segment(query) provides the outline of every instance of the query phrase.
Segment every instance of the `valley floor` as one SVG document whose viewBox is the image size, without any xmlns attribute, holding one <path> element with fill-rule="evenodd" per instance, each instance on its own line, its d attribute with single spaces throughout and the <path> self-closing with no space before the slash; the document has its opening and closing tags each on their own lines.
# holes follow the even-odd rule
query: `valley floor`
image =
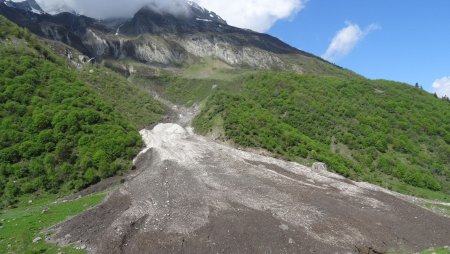
<svg viewBox="0 0 450 254">
<path fill-rule="evenodd" d="M 172 123 L 158 124 L 151 130 L 142 130 L 141 134 L 147 147 L 135 161 L 137 169 L 124 184 L 111 194 L 103 204 L 54 227 L 56 233 L 52 241 L 62 244 L 83 244 L 92 253 L 310 253 L 352 252 L 359 253 L 373 253 L 391 250 L 419 251 L 430 247 L 450 245 L 450 219 L 435 214 L 412 203 L 410 199 L 373 185 L 351 181 L 328 171 L 315 170 L 301 165 L 235 149 L 194 134 L 191 129 Z"/>
</svg>

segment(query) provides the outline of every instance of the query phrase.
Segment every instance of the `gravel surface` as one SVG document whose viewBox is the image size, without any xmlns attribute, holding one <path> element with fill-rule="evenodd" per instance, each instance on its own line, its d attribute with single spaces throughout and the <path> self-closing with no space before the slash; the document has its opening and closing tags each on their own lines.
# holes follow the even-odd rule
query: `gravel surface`
<svg viewBox="0 0 450 254">
<path fill-rule="evenodd" d="M 298 164 L 235 149 L 194 134 L 191 129 L 170 123 L 156 125 L 152 130 L 142 130 L 141 134 L 147 146 L 135 160 L 136 168 L 135 174 L 109 196 L 103 204 L 56 226 L 53 241 L 63 245 L 71 244 L 87 246 L 87 250 L 92 253 L 314 253 L 382 253 L 393 249 L 411 251 L 419 251 L 430 247 L 450 245 L 450 219 L 439 216 L 410 202 L 409 198 L 366 183 L 357 183 L 325 170 L 315 170 Z"/>
</svg>

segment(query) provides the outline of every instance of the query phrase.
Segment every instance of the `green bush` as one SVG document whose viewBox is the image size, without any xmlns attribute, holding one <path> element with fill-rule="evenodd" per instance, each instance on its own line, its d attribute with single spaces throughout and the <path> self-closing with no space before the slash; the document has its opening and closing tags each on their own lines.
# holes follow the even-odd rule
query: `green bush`
<svg viewBox="0 0 450 254">
<path fill-rule="evenodd" d="M 20 195 L 37 192 L 50 192 L 73 191 L 97 182 L 101 179 L 131 168 L 130 162 L 140 149 L 142 142 L 136 128 L 126 120 L 86 85 L 78 80 L 78 75 L 69 68 L 64 61 L 51 53 L 26 31 L 18 28 L 0 16 L 0 28 L 2 38 L 17 38 L 13 47 L 9 41 L 0 41 L 0 191 L 1 195 L 0 206 L 14 203 Z"/>
<path fill-rule="evenodd" d="M 450 175 L 446 169 L 450 168 L 450 144 L 447 139 L 450 134 L 450 105 L 419 89 L 403 84 L 380 80 L 374 81 L 358 78 L 317 76 L 268 72 L 248 76 L 236 81 L 242 84 L 238 92 L 224 89 L 216 92 L 212 95 L 201 113 L 194 121 L 195 128 L 202 133 L 210 131 L 213 126 L 213 121 L 219 114 L 222 119 L 226 137 L 243 146 L 261 147 L 290 159 L 302 162 L 304 158 L 327 163 L 330 169 L 348 177 L 380 183 L 380 173 L 387 179 L 392 176 L 404 184 L 432 190 L 449 192 L 449 178 L 441 176 Z"/>
</svg>

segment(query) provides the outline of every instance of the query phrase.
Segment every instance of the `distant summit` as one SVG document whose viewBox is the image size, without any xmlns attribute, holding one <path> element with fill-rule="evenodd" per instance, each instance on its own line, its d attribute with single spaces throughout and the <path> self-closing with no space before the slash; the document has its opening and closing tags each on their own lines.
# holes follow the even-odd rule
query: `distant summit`
<svg viewBox="0 0 450 254">
<path fill-rule="evenodd" d="M 211 21 L 224 24 L 226 24 L 228 23 L 214 12 L 208 10 L 202 7 L 196 3 L 192 1 L 188 1 L 188 5 L 191 6 L 191 11 L 196 19 L 197 20 L 207 21 Z"/>
<path fill-rule="evenodd" d="M 121 27 L 120 31 L 125 35 L 137 35 L 145 33 L 161 34 L 162 33 L 185 33 L 208 32 L 222 32 L 225 30 L 236 30 L 238 29 L 227 25 L 227 22 L 215 13 L 201 7 L 193 2 L 188 2 L 185 11 L 178 14 L 174 14 L 160 11 L 150 6 L 145 6 L 139 10 L 136 14 Z"/>
<path fill-rule="evenodd" d="M 76 11 L 72 8 L 67 5 L 64 1 L 60 1 L 60 2 L 51 6 L 50 8 L 46 8 L 45 11 L 47 13 L 51 15 L 54 15 L 62 13 L 69 13 L 76 14 Z"/>
<path fill-rule="evenodd" d="M 0 0 L 0 3 L 2 3 L 10 7 L 26 11 L 31 12 L 38 14 L 41 14 L 45 13 L 44 11 L 35 0 L 27 0 L 20 2 L 16 2 L 9 0 Z"/>
</svg>

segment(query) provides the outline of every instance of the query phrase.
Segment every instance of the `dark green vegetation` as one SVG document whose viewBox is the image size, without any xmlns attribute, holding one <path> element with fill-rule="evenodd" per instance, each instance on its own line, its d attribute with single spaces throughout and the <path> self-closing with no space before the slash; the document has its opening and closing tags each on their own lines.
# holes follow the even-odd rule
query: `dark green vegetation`
<svg viewBox="0 0 450 254">
<path fill-rule="evenodd" d="M 430 198 L 449 199 L 450 184 L 450 104 L 438 99 L 422 90 L 403 84 L 381 80 L 371 81 L 362 78 L 311 76 L 283 73 L 264 73 L 259 75 L 250 75 L 236 82 L 243 84 L 240 89 L 232 91 L 223 89 L 214 93 L 207 103 L 204 110 L 195 120 L 194 125 L 199 132 L 206 133 L 222 128 L 226 138 L 233 140 L 238 145 L 250 147 L 261 147 L 290 160 L 303 162 L 308 161 L 319 161 L 327 163 L 331 170 L 353 179 L 369 181 L 401 192 Z M 218 123 L 224 126 L 214 126 Z"/>
<path fill-rule="evenodd" d="M 131 160 L 141 148 L 142 142 L 136 128 L 90 88 L 78 79 L 78 75 L 63 60 L 52 53 L 28 32 L 15 26 L 0 16 L 0 180 L 0 206 L 12 205 L 20 195 L 31 193 L 61 192 L 66 193 L 83 188 L 101 179 L 131 168 Z"/>
<path fill-rule="evenodd" d="M 76 253 L 85 253 L 85 251 L 77 250 L 69 247 L 63 248 L 45 242 L 46 235 L 40 231 L 50 226 L 60 222 L 69 217 L 80 213 L 100 203 L 105 197 L 106 193 L 100 193 L 78 199 L 71 201 L 53 203 L 57 198 L 52 194 L 34 201 L 30 204 L 27 202 L 21 203 L 18 208 L 3 211 L 0 215 L 0 253 L 46 253 L 50 254 L 63 253 L 69 254 Z M 37 237 L 41 237 L 41 240 L 32 243 Z"/>
</svg>

